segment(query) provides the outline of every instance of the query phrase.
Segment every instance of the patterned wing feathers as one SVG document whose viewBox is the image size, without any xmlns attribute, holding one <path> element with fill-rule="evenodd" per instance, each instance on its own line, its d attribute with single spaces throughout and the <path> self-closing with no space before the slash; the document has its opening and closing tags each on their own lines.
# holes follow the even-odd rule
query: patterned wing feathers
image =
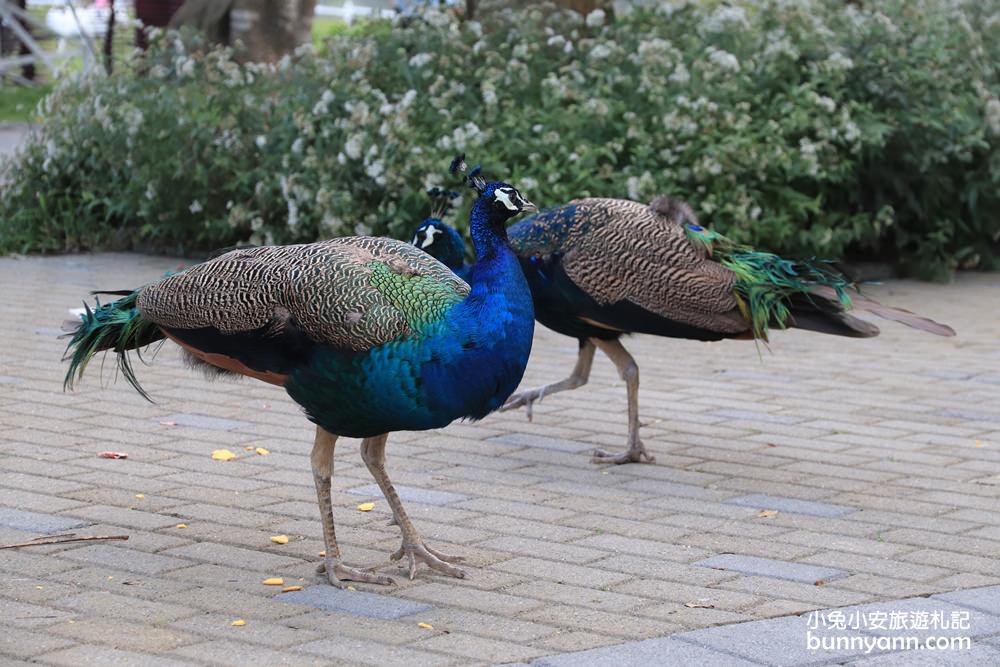
<svg viewBox="0 0 1000 667">
<path fill-rule="evenodd" d="M 730 270 L 708 258 L 705 248 L 691 243 L 684 231 L 684 224 L 695 224 L 694 215 L 687 206 L 666 198 L 659 198 L 650 206 L 625 200 L 587 199 L 575 202 L 576 220 L 564 243 L 563 266 L 571 279 L 598 302 L 606 304 L 627 300 L 665 318 L 723 333 L 741 333 L 748 325 L 740 312 L 733 291 L 735 276 Z"/>
<path fill-rule="evenodd" d="M 146 316 L 162 326 L 186 329 L 211 327 L 228 334 L 256 330 L 278 331 L 291 320 L 311 339 L 345 349 L 361 351 L 411 333 L 438 317 L 451 305 L 463 299 L 470 287 L 432 257 L 408 244 L 389 239 L 369 237 L 350 237 L 303 245 L 262 247 L 236 250 L 169 277 L 142 290 L 137 305 Z"/>
</svg>

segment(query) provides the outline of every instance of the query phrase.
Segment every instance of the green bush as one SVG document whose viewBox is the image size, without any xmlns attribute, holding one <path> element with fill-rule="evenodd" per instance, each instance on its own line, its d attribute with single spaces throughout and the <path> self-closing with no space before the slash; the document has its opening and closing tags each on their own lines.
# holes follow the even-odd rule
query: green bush
<svg viewBox="0 0 1000 667">
<path fill-rule="evenodd" d="M 741 241 L 796 255 L 839 257 L 849 254 L 888 258 L 923 276 L 940 277 L 956 266 L 995 267 L 1000 246 L 1000 80 L 1000 12 L 995 4 L 946 0 L 892 0 L 860 6 L 839 1 L 746 0 L 742 2 L 687 2 L 610 17 L 597 12 L 586 18 L 545 5 L 484 9 L 481 22 L 463 22 L 436 9 L 393 25 L 378 23 L 331 38 L 318 56 L 309 47 L 273 66 L 236 64 L 226 50 L 208 50 L 195 38 L 163 34 L 149 55 L 104 75 L 62 84 L 44 103 L 45 126 L 0 176 L 0 251 L 50 251 L 135 246 L 194 252 L 243 241 L 288 243 L 359 232 L 405 236 L 427 209 L 423 189 L 448 181 L 446 163 L 459 150 L 545 207 L 587 195 L 645 199 L 667 192 L 690 200 L 705 222 Z"/>
</svg>

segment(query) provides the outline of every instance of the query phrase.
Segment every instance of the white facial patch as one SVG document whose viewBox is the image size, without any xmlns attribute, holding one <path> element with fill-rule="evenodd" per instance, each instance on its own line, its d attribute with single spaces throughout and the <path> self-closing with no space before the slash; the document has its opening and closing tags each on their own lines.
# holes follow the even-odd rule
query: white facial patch
<svg viewBox="0 0 1000 667">
<path fill-rule="evenodd" d="M 514 211 L 520 210 L 518 205 L 515 204 L 511 197 L 512 195 L 517 196 L 513 190 L 505 188 L 501 188 L 494 191 L 494 197 L 495 200 L 505 205 L 509 210 Z"/>
<path fill-rule="evenodd" d="M 419 248 L 424 249 L 431 245 L 434 241 L 435 234 L 441 234 L 444 232 L 436 227 L 431 226 L 425 229 L 426 238 L 421 244 Z"/>
</svg>

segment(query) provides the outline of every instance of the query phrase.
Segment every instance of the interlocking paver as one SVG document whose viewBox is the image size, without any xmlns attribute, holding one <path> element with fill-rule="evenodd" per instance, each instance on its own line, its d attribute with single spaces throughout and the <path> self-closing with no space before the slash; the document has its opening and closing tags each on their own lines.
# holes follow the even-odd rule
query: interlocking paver
<svg viewBox="0 0 1000 667">
<path fill-rule="evenodd" d="M 439 634 L 414 645 L 422 649 L 431 650 L 454 655 L 467 659 L 480 660 L 486 660 L 493 663 L 515 660 L 527 660 L 546 653 L 545 649 L 538 647 L 532 647 L 521 644 L 476 636 L 462 633 Z"/>
<path fill-rule="evenodd" d="M 184 662 L 304 664 L 454 664 L 554 660 L 549 654 L 607 649 L 615 664 L 628 664 L 629 642 L 656 638 L 664 653 L 697 646 L 671 634 L 724 624 L 722 633 L 734 637 L 741 622 L 802 613 L 808 610 L 1000 584 L 1000 483 L 997 323 L 983 317 L 981 304 L 996 296 L 997 275 L 960 275 L 952 286 L 895 282 L 888 300 L 950 322 L 960 337 L 942 341 L 889 324 L 875 340 L 853 341 L 807 334 L 778 334 L 763 358 L 738 341 L 712 345 L 639 336 L 627 344 L 643 368 L 643 437 L 659 463 L 602 468 L 587 463 L 588 450 L 624 446 L 626 397 L 614 367 L 599 355 L 586 388 L 545 397 L 530 425 L 518 411 L 431 432 L 394 434 L 389 442 L 389 469 L 422 536 L 431 546 L 468 556 L 468 579 L 452 580 L 421 567 L 412 583 L 398 566 L 385 569 L 400 581 L 388 590 L 359 584 L 355 600 L 420 606 L 424 611 L 389 621 L 275 599 L 279 590 L 261 585 L 263 576 L 280 575 L 312 596 L 331 590 L 314 571 L 322 543 L 308 458 L 312 428 L 279 389 L 257 383 L 205 383 L 168 344 L 139 377 L 159 403 L 151 406 L 106 371 L 102 388 L 95 373 L 75 393 L 62 393 L 58 321 L 89 289 L 137 286 L 183 262 L 166 258 L 111 254 L 62 258 L 0 259 L 0 283 L 17 285 L 2 306 L 0 365 L 0 517 L 34 511 L 84 534 L 130 534 L 129 541 L 6 550 L 0 561 L 0 599 L 13 633 L 38 632 L 41 661 L 55 664 Z M 333 499 L 344 560 L 352 565 L 383 562 L 400 536 L 352 441 L 338 448 Z M 563 377 L 575 362 L 576 344 L 540 328 L 525 386 Z M 717 557 L 772 559 L 777 569 L 748 574 L 693 565 Z M 0 520 L 0 541 L 31 539 L 43 524 L 5 526 Z M 102 623 L 139 625 L 121 645 L 99 634 Z M 112 462 L 95 457 L 103 448 L 129 451 L 130 459 Z M 224 446 L 238 453 L 239 461 L 213 462 L 209 453 Z M 845 572 L 817 587 L 809 578 L 827 568 Z M 363 496 L 378 500 L 371 514 L 353 510 Z M 267 538 L 281 532 L 292 540 L 280 548 Z M 245 446 L 269 448 L 270 457 L 243 451 Z M 768 575 L 802 573 L 797 582 Z M 890 287 L 870 287 L 877 297 Z"/>
<path fill-rule="evenodd" d="M 603 588 L 630 579 L 630 575 L 591 567 L 578 566 L 536 558 L 524 557 L 516 557 L 509 560 L 500 562 L 494 566 L 498 569 L 533 580 L 544 579 L 594 588 Z"/>
<path fill-rule="evenodd" d="M 270 622 L 257 619 L 244 619 L 245 625 L 233 626 L 234 616 L 216 613 L 194 616 L 171 623 L 170 628 L 182 632 L 187 636 L 191 636 L 257 644 L 273 648 L 293 647 L 300 644 L 322 638 L 323 634 L 317 631 L 296 627 L 292 618 L 287 622 Z"/>
<path fill-rule="evenodd" d="M 784 498 L 758 494 L 731 498 L 724 501 L 729 504 L 758 508 L 764 510 L 775 510 L 824 517 L 839 517 L 857 510 L 851 507 L 806 501 L 793 498 Z"/>
<path fill-rule="evenodd" d="M 128 622 L 122 619 L 84 618 L 73 622 L 59 623 L 46 628 L 47 631 L 82 644 L 94 644 L 105 645 L 115 649 L 159 653 L 168 651 L 197 639 L 197 635 L 169 628 L 158 627 L 138 622 Z"/>
<path fill-rule="evenodd" d="M 206 662 L 213 665 L 223 665 L 229 667 L 244 667 L 248 665 L 265 665 L 277 667 L 325 667 L 331 663 L 328 659 L 281 650 L 276 650 L 240 641 L 214 639 L 209 641 L 187 645 L 176 649 L 167 655 L 175 656 L 179 661 L 183 659 L 188 664 L 192 662 Z M 342 662 L 335 662 L 331 664 L 345 664 Z"/>
<path fill-rule="evenodd" d="M 48 664 L 72 667 L 178 667 L 186 664 L 179 660 L 161 656 L 153 656 L 148 654 L 91 645 L 82 645 L 45 654 L 35 659 Z"/>
<path fill-rule="evenodd" d="M 359 616 L 381 619 L 395 619 L 432 610 L 432 605 L 418 603 L 408 600 L 358 591 L 353 591 L 327 586 L 311 586 L 300 591 L 288 592 L 275 596 L 276 600 Z"/>
<path fill-rule="evenodd" d="M 319 640 L 301 645 L 296 650 L 302 653 L 322 655 L 322 662 L 317 664 L 329 665 L 332 659 L 334 665 L 372 665 L 376 667 L 435 667 L 462 664 L 463 659 L 404 646 L 390 646 L 352 639 L 337 638 Z M 256 654 L 250 653 L 248 657 L 253 660 L 259 659 Z"/>
<path fill-rule="evenodd" d="M 934 599 L 939 599 L 957 605 L 980 610 L 1000 617 L 1000 586 L 992 586 L 940 594 L 933 596 Z"/>
<path fill-rule="evenodd" d="M 56 515 L 46 514 L 15 509 L 8 507 L 0 507 L 0 526 L 37 533 L 49 533 L 68 530 L 88 525 L 86 522 Z"/>
<path fill-rule="evenodd" d="M 617 646 L 542 658 L 532 662 L 533 667 L 645 667 L 655 664 L 683 665 L 688 664 L 706 664 L 721 667 L 749 667 L 757 663 L 691 643 L 670 638 L 644 640 L 625 646 Z"/>
<path fill-rule="evenodd" d="M 775 666 L 821 664 L 844 660 L 864 654 L 862 648 L 838 650 L 810 651 L 806 646 L 807 618 L 795 616 L 692 631 L 674 636 L 678 639 L 712 650 L 741 657 L 756 662 Z"/>
<path fill-rule="evenodd" d="M 970 648 L 942 651 L 908 651 L 856 660 L 846 663 L 851 667 L 959 667 L 980 666 L 985 667 L 1000 664 L 1000 650 L 986 645 L 974 645 Z"/>
<path fill-rule="evenodd" d="M 661 600 L 669 600 L 679 604 L 708 604 L 721 609 L 734 610 L 747 607 L 760 600 L 755 596 L 723 589 L 697 586 L 686 583 L 668 581 L 636 579 L 614 587 L 613 590 L 627 592 Z"/>
<path fill-rule="evenodd" d="M 492 437 L 489 441 L 524 447 L 535 447 L 573 453 L 589 451 L 594 449 L 593 445 L 589 443 L 521 433 L 515 433 Z"/>
<path fill-rule="evenodd" d="M 171 621 L 196 614 L 197 611 L 189 607 L 157 601 L 139 600 L 130 595 L 112 593 L 105 591 L 92 591 L 53 601 L 57 606 L 83 613 L 95 615 L 104 618 L 113 618 L 127 621 L 142 617 L 146 622 L 153 623 L 164 621 Z"/>
<path fill-rule="evenodd" d="M 0 655 L 17 660 L 26 660 L 32 657 L 74 645 L 73 641 L 33 629 L 20 628 L 2 624 L 0 628 Z"/>
<path fill-rule="evenodd" d="M 104 544 L 98 544 L 75 549 L 66 552 L 61 556 L 67 559 L 93 565 L 97 565 L 145 574 L 157 574 L 171 570 L 189 566 L 193 564 L 190 560 L 111 546 Z"/>
<path fill-rule="evenodd" d="M 755 575 L 808 583 L 814 583 L 821 580 L 829 582 L 847 575 L 845 571 L 832 568 L 817 567 L 777 560 L 732 554 L 722 554 L 694 563 L 698 566 L 733 571 L 748 575 Z"/>
<path fill-rule="evenodd" d="M 225 431 L 250 428 L 252 425 L 248 422 L 217 417 L 213 417 L 208 415 L 188 413 L 177 413 L 157 418 L 159 422 L 172 422 L 178 426 L 217 431 Z"/>
<path fill-rule="evenodd" d="M 50 625 L 54 623 L 72 618 L 72 614 L 66 611 L 55 609 L 51 607 L 5 600 L 3 600 L 3 624 L 24 628 L 32 628 Z"/>
<path fill-rule="evenodd" d="M 632 594 L 624 594 L 597 589 L 590 587 L 576 586 L 557 582 L 537 580 L 513 586 L 506 589 L 513 594 L 536 598 L 540 600 L 607 611 L 616 611 L 621 612 L 639 607 L 649 603 L 649 599 Z"/>
<path fill-rule="evenodd" d="M 469 496 L 432 489 L 424 489 L 401 485 L 393 485 L 402 501 L 434 505 L 444 505 L 467 500 Z M 382 494 L 377 485 L 371 484 L 366 486 L 349 489 L 348 493 L 382 499 Z"/>
<path fill-rule="evenodd" d="M 164 551 L 163 555 L 172 556 L 179 560 L 188 559 L 197 561 L 220 562 L 229 559 L 240 564 L 240 567 L 258 571 L 275 571 L 299 564 L 300 559 L 262 551 L 253 550 L 210 542 L 200 542 L 193 544 Z"/>
</svg>

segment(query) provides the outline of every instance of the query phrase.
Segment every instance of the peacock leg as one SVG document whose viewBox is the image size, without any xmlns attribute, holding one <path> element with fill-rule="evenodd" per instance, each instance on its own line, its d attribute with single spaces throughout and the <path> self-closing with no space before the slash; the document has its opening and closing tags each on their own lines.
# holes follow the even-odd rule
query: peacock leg
<svg viewBox="0 0 1000 667">
<path fill-rule="evenodd" d="M 581 339 L 577 362 L 570 376 L 560 381 L 514 394 L 505 402 L 499 411 L 506 411 L 525 406 L 527 419 L 532 421 L 532 405 L 536 400 L 540 402 L 544 396 L 566 390 L 570 390 L 585 385 L 588 381 L 596 348 L 593 339 Z"/>
<path fill-rule="evenodd" d="M 326 548 L 325 562 L 317 569 L 321 573 L 326 572 L 329 583 L 342 589 L 345 581 L 354 581 L 377 584 L 392 584 L 393 580 L 389 577 L 345 566 L 340 562 L 341 556 L 336 539 L 332 510 L 331 487 L 336 436 L 317 426 L 315 440 L 311 455 L 311 460 Z"/>
<path fill-rule="evenodd" d="M 639 370 L 635 361 L 619 340 L 595 340 L 595 343 L 611 360 L 615 364 L 620 376 L 626 383 L 628 407 L 628 449 L 624 452 L 612 454 L 599 449 L 594 452 L 591 462 L 601 464 L 606 463 L 621 464 L 631 462 L 655 463 L 655 458 L 648 453 L 639 436 L 638 392 L 639 382 Z"/>
<path fill-rule="evenodd" d="M 465 572 L 450 563 L 462 561 L 462 557 L 443 554 L 425 545 L 403 507 L 402 503 L 385 470 L 385 446 L 387 434 L 364 439 L 361 444 L 362 458 L 384 495 L 391 508 L 402 533 L 402 547 L 389 557 L 392 562 L 407 556 L 410 580 L 414 578 L 418 562 L 423 562 L 432 569 L 460 578 L 465 577 Z"/>
</svg>

